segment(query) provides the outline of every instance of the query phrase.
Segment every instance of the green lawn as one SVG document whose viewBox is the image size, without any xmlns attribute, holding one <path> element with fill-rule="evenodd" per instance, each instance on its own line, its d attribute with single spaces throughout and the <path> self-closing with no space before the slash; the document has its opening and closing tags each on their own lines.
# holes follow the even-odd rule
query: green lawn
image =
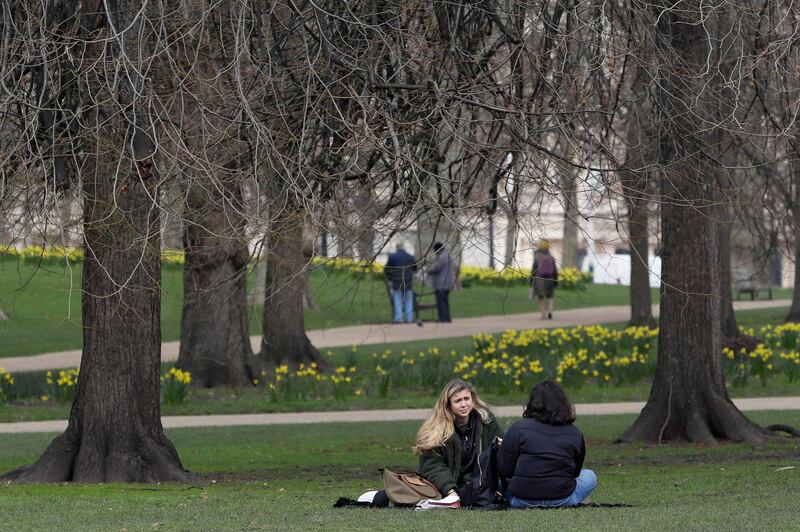
<svg viewBox="0 0 800 532">
<path fill-rule="evenodd" d="M 587 438 L 588 453 L 585 465 L 598 473 L 599 485 L 592 497 L 594 503 L 629 503 L 631 508 L 596 508 L 494 512 L 447 510 L 420 513 L 406 510 L 334 509 L 331 504 L 340 496 L 355 497 L 366 489 L 379 487 L 378 467 L 392 465 L 414 467 L 415 461 L 409 450 L 418 422 L 332 424 L 168 430 L 186 467 L 200 475 L 193 485 L 60 485 L 50 486 L 0 485 L 3 514 L 1 530 L 496 530 L 563 529 L 622 530 L 797 530 L 797 514 L 794 496 L 800 488 L 799 440 L 754 449 L 737 443 L 718 447 L 617 445 L 610 442 L 634 420 L 634 416 L 585 416 L 576 422 Z M 50 434 L 0 435 L 0 470 L 5 471 L 33 461 L 54 436 Z M 782 423 L 800 424 L 800 411 L 751 413 L 751 417 L 761 424 Z"/>
<path fill-rule="evenodd" d="M 0 323 L 0 358 L 81 348 L 80 266 L 42 265 L 37 269 L 12 258 L 0 258 L 0 307 L 13 318 Z M 309 330 L 359 324 L 388 322 L 390 318 L 388 298 L 383 284 L 371 278 L 314 270 L 311 275 L 312 289 L 321 309 L 306 311 L 306 325 Z M 451 294 L 451 305 L 454 318 L 522 313 L 535 311 L 535 303 L 527 299 L 527 288 L 523 286 L 502 287 L 472 285 Z M 165 267 L 163 271 L 162 320 L 163 341 L 179 340 L 182 293 L 182 270 L 176 267 Z M 565 309 L 594 306 L 629 304 L 628 287 L 590 284 L 586 290 L 574 292 L 559 289 L 557 296 L 557 309 Z M 262 311 L 261 305 L 252 305 L 250 333 L 260 334 Z M 778 289 L 775 298 L 791 297 L 791 290 Z M 785 310 L 780 310 L 775 317 L 781 321 L 785 315 Z M 427 319 L 435 317 L 431 309 L 422 316 Z M 658 298 L 657 290 L 653 290 L 654 303 Z"/>
<path fill-rule="evenodd" d="M 0 323 L 0 357 L 19 356 L 81 348 L 81 267 L 45 264 L 37 268 L 7 257 L 0 257 L 0 307 L 13 318 Z M 373 279 L 338 273 L 332 274 L 316 269 L 311 275 L 312 289 L 321 310 L 306 311 L 306 325 L 309 330 L 367 323 L 390 322 L 389 303 L 384 284 Z M 508 287 L 472 285 L 450 295 L 454 318 L 532 312 L 535 306 L 527 297 L 527 288 L 523 286 Z M 182 269 L 174 267 L 164 267 L 162 275 L 162 336 L 164 341 L 179 340 L 182 294 Z M 585 291 L 573 292 L 562 290 L 558 293 L 558 308 L 563 309 L 590 306 L 628 304 L 627 287 L 600 285 L 590 285 Z M 250 331 L 256 336 L 261 331 L 262 305 L 252 305 Z M 434 317 L 434 311 L 427 311 L 426 319 Z"/>
</svg>

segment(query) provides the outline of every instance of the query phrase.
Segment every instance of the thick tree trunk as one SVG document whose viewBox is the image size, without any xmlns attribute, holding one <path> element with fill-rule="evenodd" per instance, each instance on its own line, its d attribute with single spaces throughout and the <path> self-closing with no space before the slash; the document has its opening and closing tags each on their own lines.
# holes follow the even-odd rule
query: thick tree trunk
<svg viewBox="0 0 800 532">
<path fill-rule="evenodd" d="M 645 195 L 648 178 L 643 174 L 626 171 L 624 182 L 629 211 L 628 222 L 629 244 L 631 263 L 629 294 L 630 292 L 631 317 L 629 325 L 654 327 L 656 323 L 652 313 L 652 300 L 649 280 L 650 274 L 648 261 L 649 255 L 649 214 L 647 201 Z"/>
<path fill-rule="evenodd" d="M 657 368 L 648 401 L 635 423 L 620 436 L 620 441 L 644 441 L 685 440 L 709 444 L 726 439 L 762 444 L 770 434 L 747 419 L 731 401 L 726 390 L 722 368 L 720 306 L 715 296 L 719 295 L 719 229 L 715 214 L 716 190 L 713 162 L 701 155 L 698 147 L 706 145 L 705 123 L 699 116 L 706 112 L 702 92 L 711 89 L 689 81 L 704 78 L 696 73 L 703 72 L 710 49 L 708 31 L 724 27 L 724 13 L 717 13 L 722 19 L 707 18 L 702 25 L 696 23 L 700 7 L 698 2 L 687 2 L 679 13 L 666 9 L 658 14 L 660 21 L 657 31 L 661 34 L 663 54 L 672 54 L 673 68 L 661 70 L 659 110 L 663 126 L 661 133 L 663 254 L 662 259 L 662 295 Z"/>
<path fill-rule="evenodd" d="M 718 228 L 705 197 L 702 183 L 698 183 L 697 168 L 682 164 L 672 166 L 664 180 L 665 200 L 662 205 L 663 219 L 662 291 L 660 308 L 661 312 L 657 369 L 648 402 L 637 420 L 621 437 L 621 441 L 643 441 L 684 440 L 713 444 L 718 438 L 740 440 L 758 444 L 764 441 L 766 433 L 742 415 L 729 399 L 722 370 L 720 331 L 720 306 L 715 297 L 719 280 L 718 268 L 708 268 L 709 264 L 719 264 L 717 241 Z M 682 198 L 693 198 L 692 204 L 682 204 Z M 675 185 L 673 190 L 666 190 L 669 184 Z"/>
<path fill-rule="evenodd" d="M 793 191 L 792 216 L 794 224 L 794 249 L 795 253 L 794 262 L 795 269 L 794 274 L 794 284 L 792 302 L 789 312 L 786 318 L 786 322 L 792 322 L 796 323 L 800 322 L 800 165 L 795 165 L 793 181 L 794 190 Z"/>
<path fill-rule="evenodd" d="M 280 213 L 274 218 L 268 236 L 267 261 L 261 357 L 272 364 L 317 362 L 320 366 L 324 363 L 319 352 L 312 344 L 305 332 L 303 312 L 303 302 L 306 283 L 308 261 L 303 252 L 303 216 L 298 207 L 294 209 L 289 205 L 284 205 Z"/>
<path fill-rule="evenodd" d="M 250 345 L 248 325 L 249 321 L 246 288 L 249 251 L 245 238 L 242 196 L 237 182 L 212 183 L 201 179 L 191 184 L 187 196 L 186 224 L 184 234 L 185 261 L 184 266 L 184 294 L 180 350 L 177 366 L 191 372 L 193 386 L 201 387 L 230 386 L 237 387 L 250 384 L 260 370 Z"/>
<path fill-rule="evenodd" d="M 163 433 L 160 417 L 160 282 L 161 278 L 159 208 L 152 200 L 158 197 L 155 177 L 150 175 L 146 164 L 135 164 L 129 159 L 120 160 L 118 168 L 129 169 L 126 175 L 116 175 L 116 152 L 112 147 L 112 153 L 98 154 L 111 164 L 96 167 L 83 175 L 85 254 L 82 285 L 83 349 L 78 388 L 66 431 L 54 440 L 34 464 L 11 473 L 10 477 L 22 482 L 139 482 L 186 481 L 191 476 L 183 468 L 175 448 Z"/>
</svg>

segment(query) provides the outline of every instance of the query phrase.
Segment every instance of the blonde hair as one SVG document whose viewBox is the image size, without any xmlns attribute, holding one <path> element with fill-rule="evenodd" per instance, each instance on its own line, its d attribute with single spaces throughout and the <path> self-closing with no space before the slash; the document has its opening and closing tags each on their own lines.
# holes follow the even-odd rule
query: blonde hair
<svg viewBox="0 0 800 532">
<path fill-rule="evenodd" d="M 416 437 L 416 442 L 412 449 L 415 454 L 421 455 L 445 444 L 455 434 L 455 417 L 450 408 L 449 401 L 452 396 L 464 390 L 468 390 L 471 394 L 473 402 L 473 407 L 484 423 L 491 422 L 492 416 L 489 407 L 478 396 L 472 384 L 459 379 L 454 379 L 447 383 L 441 393 L 431 413 L 421 426 Z"/>
</svg>

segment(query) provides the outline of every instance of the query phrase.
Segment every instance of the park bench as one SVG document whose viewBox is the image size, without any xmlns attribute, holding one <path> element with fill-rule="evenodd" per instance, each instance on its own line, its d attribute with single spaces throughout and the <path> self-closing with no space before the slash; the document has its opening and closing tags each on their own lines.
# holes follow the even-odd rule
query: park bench
<svg viewBox="0 0 800 532">
<path fill-rule="evenodd" d="M 426 310 L 433 310 L 437 308 L 435 301 L 429 302 L 429 297 L 435 297 L 434 291 L 424 291 L 420 292 L 414 291 L 413 306 L 414 320 L 418 323 L 422 321 L 420 313 Z M 391 283 L 388 279 L 384 279 L 387 292 L 387 295 L 390 303 L 390 307 L 393 317 L 393 302 L 391 294 Z M 432 315 L 431 320 L 435 319 Z"/>
<path fill-rule="evenodd" d="M 734 281 L 737 300 L 741 299 L 742 294 L 749 294 L 751 300 L 755 300 L 759 298 L 759 293 L 766 292 L 769 300 L 773 300 L 772 285 L 768 281 L 764 281 L 755 276 L 750 276 L 738 275 Z"/>
</svg>

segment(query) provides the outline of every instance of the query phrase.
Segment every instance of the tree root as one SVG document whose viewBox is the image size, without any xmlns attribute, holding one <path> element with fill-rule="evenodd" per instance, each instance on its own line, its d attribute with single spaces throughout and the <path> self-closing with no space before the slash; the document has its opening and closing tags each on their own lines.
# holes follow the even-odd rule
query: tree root
<svg viewBox="0 0 800 532">
<path fill-rule="evenodd" d="M 772 425 L 768 427 L 762 427 L 748 419 L 731 401 L 722 395 L 711 393 L 702 398 L 700 402 L 687 411 L 677 411 L 666 394 L 662 397 L 648 403 L 632 426 L 627 429 L 616 441 L 621 442 L 636 442 L 659 443 L 663 441 L 685 441 L 714 446 L 723 440 L 747 442 L 757 448 L 771 441 L 785 441 L 785 437 L 777 436 L 776 431 L 786 432 L 796 437 L 800 437 L 800 431 L 786 425 Z"/>
<path fill-rule="evenodd" d="M 794 437 L 800 437 L 800 430 L 789 425 L 781 424 L 773 424 L 764 428 L 771 433 L 784 432 Z"/>
<path fill-rule="evenodd" d="M 90 483 L 113 482 L 137 482 L 146 483 L 169 482 L 189 482 L 193 475 L 184 469 L 172 444 L 165 437 L 136 435 L 125 437 L 102 437 L 95 433 L 87 435 L 70 426 L 66 432 L 56 438 L 34 464 L 22 467 L 5 474 L 0 479 L 23 483 L 47 483 L 70 482 Z"/>
</svg>

